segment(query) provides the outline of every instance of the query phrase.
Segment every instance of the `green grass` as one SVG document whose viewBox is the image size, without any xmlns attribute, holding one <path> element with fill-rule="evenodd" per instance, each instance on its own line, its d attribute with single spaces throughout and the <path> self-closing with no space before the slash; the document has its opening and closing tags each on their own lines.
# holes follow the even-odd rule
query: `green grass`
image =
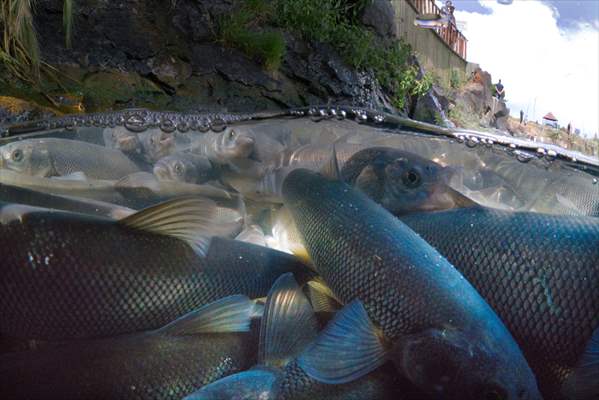
<svg viewBox="0 0 599 400">
<path fill-rule="evenodd" d="M 265 18 L 270 10 L 266 8 L 266 2 L 259 0 L 248 0 L 246 4 L 237 11 L 222 19 L 219 24 L 218 38 L 225 45 L 239 49 L 252 58 L 260 62 L 269 70 L 275 70 L 279 67 L 285 52 L 285 42 L 283 37 L 279 32 L 258 30 L 258 24 L 261 18 Z"/>
<path fill-rule="evenodd" d="M 284 57 L 285 45 L 282 35 L 276 32 L 263 30 L 266 25 L 292 32 L 304 40 L 321 42 L 330 44 L 337 50 L 347 64 L 358 70 L 372 71 L 379 82 L 392 96 L 392 103 L 398 108 L 403 109 L 409 96 L 421 96 L 429 90 L 433 83 L 432 76 L 426 75 L 419 80 L 417 68 L 407 62 L 412 52 L 409 46 L 396 40 L 384 41 L 357 21 L 362 10 L 372 0 L 242 0 L 239 4 L 238 10 L 221 21 L 217 38 L 226 45 L 240 49 L 249 56 L 260 61 L 267 69 L 276 70 Z"/>
<path fill-rule="evenodd" d="M 39 83 L 40 77 L 40 71 L 46 72 L 50 77 L 54 76 L 54 72 L 50 66 L 42 62 L 40 58 L 40 52 L 38 40 L 33 21 L 33 15 L 35 4 L 35 0 L 1 0 L 0 5 L 0 33 L 1 37 L 0 48 L 0 60 L 11 75 L 21 80 L 34 84 Z M 63 10 L 63 22 L 67 47 L 71 46 L 73 0 L 65 0 Z"/>
</svg>

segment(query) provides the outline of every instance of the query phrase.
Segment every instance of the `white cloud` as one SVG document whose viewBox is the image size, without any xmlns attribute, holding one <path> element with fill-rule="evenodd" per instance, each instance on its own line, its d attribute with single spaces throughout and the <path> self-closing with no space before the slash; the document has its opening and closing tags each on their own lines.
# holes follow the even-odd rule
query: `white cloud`
<svg viewBox="0 0 599 400">
<path fill-rule="evenodd" d="M 529 119 L 540 121 L 543 115 L 551 110 L 562 126 L 570 122 L 589 136 L 599 132 L 599 24 L 580 24 L 570 30 L 559 30 L 556 19 L 559 13 L 552 7 L 537 0 L 517 0 L 508 6 L 502 5 L 493 0 L 487 1 L 480 0 L 481 5 L 491 10 L 492 14 L 473 13 L 455 10 L 456 20 L 466 22 L 464 33 L 468 40 L 468 60 L 480 64 L 481 68 L 491 73 L 495 82 L 500 77 L 506 88 L 506 96 L 512 115 L 517 116 L 520 110 L 528 111 Z M 533 114 L 534 99 L 537 105 Z"/>
</svg>

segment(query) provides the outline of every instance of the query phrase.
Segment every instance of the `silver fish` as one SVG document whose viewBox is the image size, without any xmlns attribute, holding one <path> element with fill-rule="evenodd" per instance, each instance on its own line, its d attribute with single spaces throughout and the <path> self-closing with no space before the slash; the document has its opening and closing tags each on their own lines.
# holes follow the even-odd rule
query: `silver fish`
<svg viewBox="0 0 599 400">
<path fill-rule="evenodd" d="M 90 179 L 119 179 L 128 174 L 139 171 L 138 167 L 126 156 L 120 151 L 89 143 L 64 139 L 50 138 L 30 139 L 10 143 L 0 147 L 0 168 L 35 177 L 44 177 L 67 176 L 74 173 L 82 173 Z"/>
<path fill-rule="evenodd" d="M 161 180 L 171 180 L 189 183 L 195 183 L 199 184 L 204 183 L 212 179 L 215 175 L 213 167 L 207 157 L 202 156 L 189 153 L 177 153 L 172 155 L 162 158 L 155 164 L 153 171 L 155 176 Z"/>
<path fill-rule="evenodd" d="M 253 138 L 233 128 L 228 128 L 220 132 L 214 132 L 210 131 L 203 134 L 198 137 L 193 141 L 191 150 L 193 153 L 205 156 L 211 161 L 218 164 L 226 164 L 234 159 L 247 158 L 254 150 L 254 144 L 255 142 Z"/>
</svg>

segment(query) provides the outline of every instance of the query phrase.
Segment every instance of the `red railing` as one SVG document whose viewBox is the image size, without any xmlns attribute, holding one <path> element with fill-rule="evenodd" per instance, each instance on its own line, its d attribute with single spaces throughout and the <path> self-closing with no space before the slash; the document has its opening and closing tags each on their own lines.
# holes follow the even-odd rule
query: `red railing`
<svg viewBox="0 0 599 400">
<path fill-rule="evenodd" d="M 463 34 L 459 31 L 453 22 L 452 22 L 446 27 L 439 27 L 434 29 L 438 36 L 456 53 L 465 60 L 467 52 L 467 40 Z M 441 15 L 441 9 L 435 4 L 434 0 L 405 0 L 420 14 L 437 14 Z"/>
</svg>

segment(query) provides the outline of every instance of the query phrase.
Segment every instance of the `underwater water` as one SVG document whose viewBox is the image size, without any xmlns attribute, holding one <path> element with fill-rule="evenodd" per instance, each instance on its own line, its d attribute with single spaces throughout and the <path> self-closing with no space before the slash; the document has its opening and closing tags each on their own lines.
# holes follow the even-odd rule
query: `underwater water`
<svg viewBox="0 0 599 400">
<path fill-rule="evenodd" d="M 599 160 L 559 148 L 490 133 L 444 128 L 362 109 L 322 107 L 269 114 L 184 114 L 135 110 L 59 118 L 6 128 L 0 141 L 0 251 L 4 273 L 0 283 L 0 391 L 1 398 L 304 399 L 588 399 L 599 398 Z"/>
</svg>

